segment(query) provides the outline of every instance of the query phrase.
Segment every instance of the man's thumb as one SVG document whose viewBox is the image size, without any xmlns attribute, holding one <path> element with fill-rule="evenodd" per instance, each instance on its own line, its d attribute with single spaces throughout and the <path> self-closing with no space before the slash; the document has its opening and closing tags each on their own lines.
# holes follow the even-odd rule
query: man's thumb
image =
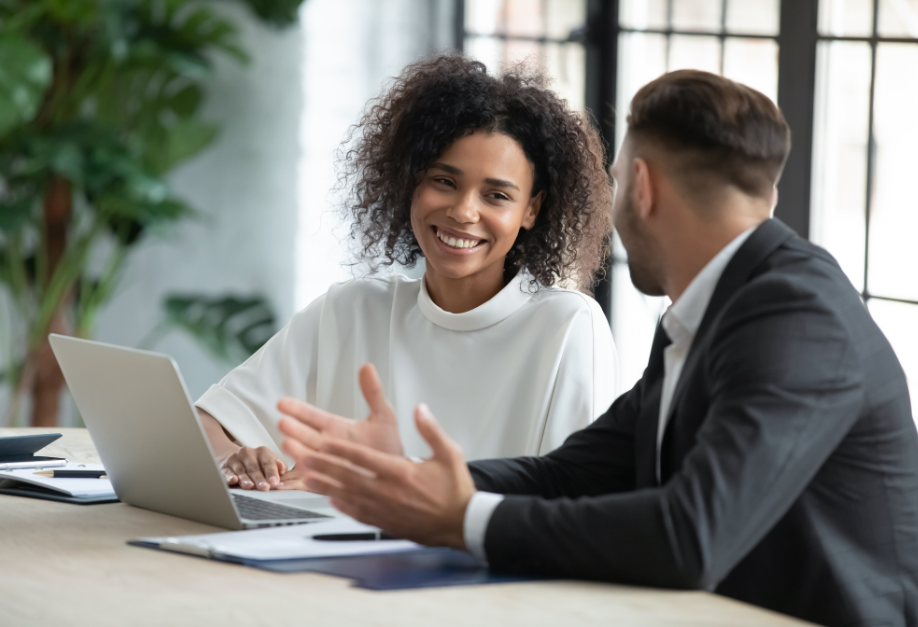
<svg viewBox="0 0 918 627">
<path fill-rule="evenodd" d="M 415 408 L 415 420 L 418 431 L 431 448 L 435 457 L 450 459 L 459 452 L 459 448 L 442 429 L 426 404 L 422 403 Z"/>
</svg>

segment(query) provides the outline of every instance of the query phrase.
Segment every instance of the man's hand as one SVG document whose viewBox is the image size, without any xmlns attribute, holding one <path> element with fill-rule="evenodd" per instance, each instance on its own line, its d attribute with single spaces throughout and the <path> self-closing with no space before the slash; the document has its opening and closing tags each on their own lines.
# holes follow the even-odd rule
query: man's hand
<svg viewBox="0 0 918 627">
<path fill-rule="evenodd" d="M 287 472 L 286 463 L 278 458 L 270 448 L 264 446 L 256 448 L 241 447 L 217 459 L 218 465 L 229 486 L 237 485 L 246 490 L 256 489 L 260 491 L 268 491 L 279 486 L 281 482 L 280 476 Z"/>
<path fill-rule="evenodd" d="M 367 419 L 360 421 L 340 417 L 303 402 L 288 398 L 282 399 L 277 406 L 280 412 L 296 420 L 282 419 L 277 427 L 287 438 L 284 444 L 284 450 L 296 459 L 302 458 L 309 452 L 317 451 L 325 440 L 330 437 L 364 445 L 386 453 L 400 456 L 404 454 L 393 409 L 386 400 L 378 374 L 373 364 L 366 364 L 359 370 L 359 384 L 371 412 Z"/>
<path fill-rule="evenodd" d="M 294 456 L 306 451 L 297 461 L 309 469 L 306 480 L 308 489 L 331 497 L 331 504 L 342 512 L 364 523 L 376 526 L 395 536 L 427 545 L 465 549 L 463 526 L 466 507 L 475 491 L 475 487 L 458 445 L 447 436 L 424 404 L 415 409 L 415 421 L 419 432 L 432 449 L 433 456 L 421 463 L 412 462 L 399 455 L 387 454 L 366 446 L 327 436 L 317 452 L 298 446 L 288 447 L 292 440 L 285 440 L 284 449 Z"/>
</svg>

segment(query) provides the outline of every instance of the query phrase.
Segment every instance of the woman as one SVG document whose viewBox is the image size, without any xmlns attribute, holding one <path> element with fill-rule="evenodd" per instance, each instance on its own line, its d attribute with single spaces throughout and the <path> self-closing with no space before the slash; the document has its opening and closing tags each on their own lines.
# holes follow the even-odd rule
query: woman
<svg viewBox="0 0 918 627">
<path fill-rule="evenodd" d="M 588 288 L 607 251 L 611 189 L 603 164 L 603 148 L 594 128 L 545 87 L 541 77 L 518 70 L 498 78 L 488 74 L 483 64 L 456 55 L 410 65 L 353 127 L 341 183 L 351 191 L 344 206 L 360 261 L 373 272 L 396 263 L 411 267 L 423 255 L 427 269 L 421 281 L 397 276 L 363 278 L 337 284 L 297 315 L 257 353 L 209 390 L 196 403 L 227 481 L 246 489 L 302 488 L 296 470 L 288 472 L 279 450 L 276 403 L 284 396 L 302 400 L 339 415 L 363 419 L 368 411 L 356 378 L 364 363 L 375 364 L 383 392 L 393 404 L 407 455 L 425 455 L 428 447 L 413 429 L 412 408 L 424 400 L 471 459 L 546 453 L 603 412 L 614 398 L 614 350 L 609 327 L 594 299 L 560 285 Z"/>
</svg>

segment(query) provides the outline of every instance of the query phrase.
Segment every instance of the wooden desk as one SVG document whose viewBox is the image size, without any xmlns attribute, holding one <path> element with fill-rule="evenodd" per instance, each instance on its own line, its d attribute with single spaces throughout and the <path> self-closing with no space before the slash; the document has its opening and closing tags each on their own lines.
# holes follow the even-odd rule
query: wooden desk
<svg viewBox="0 0 918 627">
<path fill-rule="evenodd" d="M 125 541 L 135 537 L 208 533 L 217 528 L 120 504 L 82 506 L 0 495 L 0 625 L 91 625 L 95 627 L 133 625 L 177 626 L 181 625 L 264 626 L 384 625 L 446 627 L 457 625 L 516 625 L 556 627 L 574 624 L 729 627 L 805 625 L 799 621 L 704 592 L 666 591 L 575 581 L 512 584 L 386 592 L 376 592 L 353 588 L 346 579 L 314 574 L 279 575 L 248 568 L 126 546 Z M 88 432 L 82 429 L 0 429 L 0 436 L 59 431 L 65 436 L 42 452 L 76 461 L 99 462 Z"/>
</svg>

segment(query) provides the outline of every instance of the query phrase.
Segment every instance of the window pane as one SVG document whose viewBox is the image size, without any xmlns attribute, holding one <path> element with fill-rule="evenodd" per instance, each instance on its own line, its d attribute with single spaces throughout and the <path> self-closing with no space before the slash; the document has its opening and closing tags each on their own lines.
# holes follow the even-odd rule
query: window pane
<svg viewBox="0 0 918 627">
<path fill-rule="evenodd" d="M 918 336 L 915 332 L 915 328 L 918 323 L 918 305 L 914 305 L 871 299 L 869 303 L 869 309 L 873 317 L 891 344 L 905 372 L 908 381 L 911 400 L 913 417 L 918 418 Z"/>
<path fill-rule="evenodd" d="M 728 0 L 726 15 L 726 32 L 771 35 L 777 35 L 779 31 L 779 0 Z"/>
<path fill-rule="evenodd" d="M 585 107 L 584 99 L 585 95 L 585 50 L 581 44 L 548 44 L 543 47 L 543 66 L 553 80 L 552 89 L 568 101 L 570 107 L 575 110 L 582 111 Z"/>
<path fill-rule="evenodd" d="M 819 30 L 821 34 L 833 36 L 868 36 L 872 34 L 873 24 L 873 0 L 820 0 L 819 15 Z"/>
<path fill-rule="evenodd" d="M 622 0 L 620 7 L 620 23 L 622 27 L 640 29 L 666 29 L 667 25 L 667 0 Z"/>
<path fill-rule="evenodd" d="M 490 72 L 499 71 L 503 64 L 504 54 L 504 42 L 498 39 L 489 37 L 473 37 L 465 39 L 464 48 L 465 52 L 468 56 L 484 63 Z"/>
<path fill-rule="evenodd" d="M 489 37 L 472 37 L 466 39 L 465 46 L 466 54 L 485 63 L 489 70 L 499 72 L 507 65 L 523 61 L 534 65 L 547 73 L 552 80 L 552 89 L 566 100 L 574 110 L 584 110 L 585 78 L 585 52 L 583 46 L 577 43 L 565 44 L 541 44 L 530 41 L 506 41 Z"/>
<path fill-rule="evenodd" d="M 672 0 L 672 25 L 675 30 L 693 30 L 720 33 L 722 25 L 722 2 L 718 0 Z"/>
<path fill-rule="evenodd" d="M 878 28 L 879 35 L 889 37 L 905 37 L 918 38 L 918 0 L 880 0 Z"/>
<path fill-rule="evenodd" d="M 817 99 L 815 119 L 813 178 L 813 201 L 811 221 L 811 238 L 832 253 L 858 290 L 864 289 L 865 222 L 868 122 L 870 74 L 870 48 L 866 42 L 824 42 L 819 44 L 817 60 Z"/>
<path fill-rule="evenodd" d="M 489 34 L 497 32 L 501 28 L 504 4 L 503 0 L 466 0 L 465 5 L 465 27 L 468 32 L 474 33 Z"/>
<path fill-rule="evenodd" d="M 918 300 L 918 247 L 915 242 L 918 231 L 918 197 L 915 186 L 917 167 L 914 148 L 918 143 L 918 124 L 915 119 L 918 100 L 918 44 L 879 44 L 877 52 L 877 68 L 874 109 L 874 134 L 876 145 L 870 228 L 868 292 L 877 295 Z"/>
<path fill-rule="evenodd" d="M 673 35 L 671 40 L 669 54 L 667 72 L 679 69 L 695 69 L 708 71 L 716 74 L 720 74 L 720 41 L 718 37 L 696 36 L 677 36 Z"/>
<path fill-rule="evenodd" d="M 546 20 L 548 37 L 558 39 L 566 40 L 572 30 L 585 26 L 586 20 L 586 0 L 548 0 L 546 9 L 547 13 Z"/>
<path fill-rule="evenodd" d="M 539 0 L 467 0 L 466 5 L 466 17 L 465 21 L 467 30 L 473 33 L 497 33 L 520 36 L 542 37 L 545 33 L 545 3 Z"/>
<path fill-rule="evenodd" d="M 745 84 L 761 92 L 776 102 L 777 98 L 778 50 L 777 42 L 770 40 L 764 40 L 733 38 L 727 38 L 725 42 L 724 61 L 724 75 L 729 78 Z"/>
<path fill-rule="evenodd" d="M 626 127 L 626 120 L 631 100 L 638 89 L 666 71 L 666 36 L 657 34 L 621 33 L 619 40 L 618 82 L 616 114 L 617 118 L 616 127 L 617 131 L 616 146 L 620 146 Z"/>
<path fill-rule="evenodd" d="M 627 265 L 617 262 L 613 268 L 613 301 L 615 309 L 612 324 L 612 330 L 618 354 L 620 373 L 618 379 L 619 391 L 624 392 L 631 388 L 641 376 L 647 364 L 656 324 L 670 302 L 666 297 L 649 297 L 638 292 L 632 283 Z"/>
</svg>

